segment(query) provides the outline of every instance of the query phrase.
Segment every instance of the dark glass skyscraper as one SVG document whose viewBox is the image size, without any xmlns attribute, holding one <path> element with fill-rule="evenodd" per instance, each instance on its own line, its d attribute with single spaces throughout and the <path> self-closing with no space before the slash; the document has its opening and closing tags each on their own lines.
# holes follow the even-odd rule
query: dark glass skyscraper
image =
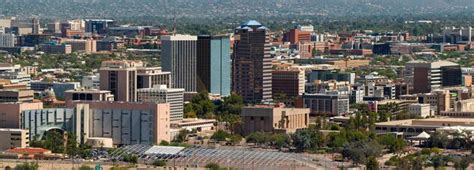
<svg viewBox="0 0 474 170">
<path fill-rule="evenodd" d="M 230 40 L 228 36 L 198 36 L 197 49 L 197 87 L 199 92 L 204 90 L 212 94 L 215 94 L 223 96 L 229 96 L 231 91 L 231 73 L 230 44 Z"/>
<path fill-rule="evenodd" d="M 232 60 L 233 64 L 232 87 L 233 91 L 242 96 L 245 102 L 263 102 L 272 100 L 272 59 L 270 55 L 270 41 L 268 33 L 268 29 L 257 21 L 252 20 L 242 24 L 242 25 L 236 28 L 235 33 L 234 51 Z"/>
</svg>

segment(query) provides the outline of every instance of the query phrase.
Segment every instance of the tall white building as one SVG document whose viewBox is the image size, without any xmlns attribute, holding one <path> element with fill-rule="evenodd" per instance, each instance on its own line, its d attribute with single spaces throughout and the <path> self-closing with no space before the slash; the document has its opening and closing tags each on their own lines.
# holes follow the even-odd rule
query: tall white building
<svg viewBox="0 0 474 170">
<path fill-rule="evenodd" d="M 173 88 L 184 88 L 186 92 L 197 92 L 197 69 L 197 36 L 185 35 L 173 35 L 171 36 L 165 36 L 161 38 L 162 44 L 162 52 L 161 56 L 162 62 L 162 69 L 165 71 L 171 72 L 172 82 Z"/>
<path fill-rule="evenodd" d="M 170 121 L 173 122 L 179 121 L 183 119 L 183 113 L 184 93 L 184 89 L 181 89 L 167 88 L 166 85 L 158 85 L 160 86 L 156 86 L 153 88 L 146 88 L 138 89 L 137 92 L 138 102 L 148 102 L 165 103 L 169 103 L 170 105 Z"/>
<path fill-rule="evenodd" d="M 96 75 L 91 75 L 83 76 L 81 86 L 87 89 L 100 89 L 100 74 L 94 74 Z"/>
<path fill-rule="evenodd" d="M 14 47 L 15 45 L 15 35 L 13 34 L 0 34 L 0 47 Z"/>
</svg>

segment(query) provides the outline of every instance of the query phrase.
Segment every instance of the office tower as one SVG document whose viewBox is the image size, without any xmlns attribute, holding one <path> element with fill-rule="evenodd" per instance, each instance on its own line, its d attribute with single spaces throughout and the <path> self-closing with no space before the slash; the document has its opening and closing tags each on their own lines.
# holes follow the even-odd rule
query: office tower
<svg viewBox="0 0 474 170">
<path fill-rule="evenodd" d="M 184 88 L 186 92 L 196 92 L 197 90 L 196 82 L 197 76 L 196 71 L 196 57 L 197 37 L 189 35 L 173 35 L 169 36 L 165 36 L 161 38 L 162 44 L 162 66 L 163 70 L 171 72 L 173 88 Z"/>
<path fill-rule="evenodd" d="M 300 30 L 300 29 L 295 28 L 290 30 L 286 33 L 285 32 L 284 38 L 286 42 L 290 42 L 290 44 L 297 44 L 301 42 L 310 42 L 311 40 L 311 34 L 312 32 Z"/>
<path fill-rule="evenodd" d="M 130 102 L 136 101 L 136 91 L 137 87 L 136 76 L 137 72 L 136 67 L 144 66 L 142 62 L 128 61 L 124 61 L 106 61 L 102 62 L 102 65 L 100 69 L 100 90 L 109 90 L 114 96 L 114 101 L 132 101 Z"/>
<path fill-rule="evenodd" d="M 39 19 L 37 18 L 33 18 L 32 21 L 32 34 L 40 34 L 40 26 Z"/>
<path fill-rule="evenodd" d="M 13 34 L 1 34 L 0 32 L 0 47 L 14 47 L 15 45 L 15 35 Z"/>
<path fill-rule="evenodd" d="M 245 102 L 263 102 L 272 100 L 272 59 L 270 55 L 270 41 L 268 33 L 268 29 L 257 21 L 251 20 L 236 28 L 235 33 L 234 52 L 232 57 L 233 64 L 232 87 L 233 91 L 242 96 Z"/>
<path fill-rule="evenodd" d="M 462 72 L 460 67 L 458 64 L 447 61 L 428 62 L 420 61 L 413 61 L 407 63 L 405 67 L 405 81 L 407 82 L 408 86 L 409 93 L 428 93 L 435 89 L 438 89 L 442 87 L 459 86 L 462 84 Z"/>
<path fill-rule="evenodd" d="M 349 96 L 347 95 L 342 94 L 326 93 L 318 93 L 316 94 L 305 94 L 302 96 L 303 102 L 303 107 L 306 108 L 310 108 L 311 112 L 309 113 L 312 115 L 337 116 L 339 116 L 349 112 Z"/>
<path fill-rule="evenodd" d="M 339 72 L 335 70 L 312 70 L 308 77 L 310 82 L 312 82 L 316 80 L 327 81 L 331 80 L 342 81 L 347 81 L 351 84 L 354 84 L 355 82 L 355 73 L 345 72 Z"/>
<path fill-rule="evenodd" d="M 40 50 L 45 53 L 50 54 L 68 54 L 72 53 L 72 46 L 69 44 L 60 44 L 48 43 L 46 44 L 39 44 L 39 50 Z"/>
<path fill-rule="evenodd" d="M 60 34 L 61 32 L 61 22 L 57 21 L 52 22 L 47 24 L 47 29 L 49 33 L 51 33 Z"/>
<path fill-rule="evenodd" d="M 99 34 L 103 34 L 107 33 L 107 28 L 114 25 L 114 20 L 102 19 L 86 19 L 85 22 L 85 32 Z"/>
<path fill-rule="evenodd" d="M 102 66 L 100 70 L 100 90 L 109 90 L 114 96 L 114 101 L 128 101 L 132 102 L 136 101 L 136 90 L 140 88 L 149 88 L 153 87 L 157 85 L 165 85 L 169 88 L 171 84 L 170 81 L 170 72 L 162 72 L 160 67 L 145 67 L 141 61 L 117 61 L 111 60 L 102 62 Z"/>
<path fill-rule="evenodd" d="M 231 92 L 231 73 L 230 44 L 230 40 L 228 36 L 198 36 L 197 47 L 197 91 L 206 91 L 212 94 L 223 96 L 229 96 Z"/>
<path fill-rule="evenodd" d="M 288 97 L 295 97 L 301 95 L 305 92 L 305 74 L 304 70 L 276 70 L 272 71 L 272 93 L 273 95 L 280 94 L 284 94 Z"/>
<path fill-rule="evenodd" d="M 170 72 L 163 72 L 161 68 L 162 67 L 140 67 L 142 68 L 137 68 L 137 87 L 138 89 L 143 88 L 151 88 L 157 85 L 166 85 L 166 87 L 171 88 L 171 79 Z"/>
<path fill-rule="evenodd" d="M 137 90 L 138 102 L 144 102 L 165 103 L 169 103 L 170 105 L 170 120 L 171 122 L 175 122 L 179 121 L 183 119 L 183 115 L 184 93 L 184 89 L 181 89 L 167 88 L 166 85 L 158 85 L 160 86 L 156 86 L 153 88 L 147 88 L 139 89 Z"/>
</svg>

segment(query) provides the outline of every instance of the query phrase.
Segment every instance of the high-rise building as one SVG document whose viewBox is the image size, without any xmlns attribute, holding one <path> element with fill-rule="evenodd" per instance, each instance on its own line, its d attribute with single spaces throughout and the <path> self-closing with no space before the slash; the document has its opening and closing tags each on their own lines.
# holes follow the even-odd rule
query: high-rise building
<svg viewBox="0 0 474 170">
<path fill-rule="evenodd" d="M 39 19 L 37 18 L 33 18 L 32 21 L 32 34 L 40 34 L 40 26 Z"/>
<path fill-rule="evenodd" d="M 230 40 L 228 36 L 198 36 L 197 47 L 197 91 L 206 91 L 212 94 L 223 96 L 229 96 L 231 92 L 231 73 L 230 44 Z"/>
<path fill-rule="evenodd" d="M 234 40 L 234 52 L 232 58 L 233 64 L 232 87 L 233 91 L 242 96 L 245 102 L 253 102 L 272 101 L 272 59 L 270 55 L 270 40 L 267 28 L 258 22 L 253 20 L 252 20 L 242 24 L 242 25 L 236 28 Z"/>
<path fill-rule="evenodd" d="M 136 101 L 137 77 L 136 79 L 137 72 L 136 67 L 144 66 L 142 62 L 128 61 L 111 61 L 106 61 L 102 62 L 102 65 L 100 69 L 100 90 L 109 90 L 114 96 L 114 101 Z"/>
<path fill-rule="evenodd" d="M 136 93 L 137 89 L 142 88 L 150 88 L 156 85 L 166 85 L 167 87 L 171 87 L 170 72 L 162 72 L 161 67 L 145 67 L 141 61 L 115 61 L 111 60 L 102 62 L 102 66 L 100 70 L 100 90 L 109 90 L 114 96 L 115 101 L 136 101 Z"/>
<path fill-rule="evenodd" d="M 88 89 L 100 89 L 100 74 L 96 74 L 92 75 L 89 75 L 83 76 L 81 84 L 82 87 Z"/>
<path fill-rule="evenodd" d="M 420 61 L 413 61 L 407 63 L 405 67 L 405 81 L 407 82 L 408 86 L 409 93 L 428 93 L 435 89 L 438 89 L 442 87 L 459 86 L 462 84 L 462 72 L 460 67 L 458 64 L 447 61 L 428 62 Z"/>
<path fill-rule="evenodd" d="M 280 93 L 284 94 L 288 97 L 295 97 L 301 95 L 305 92 L 305 74 L 304 70 L 276 70 L 272 71 L 272 91 L 273 95 Z"/>
<path fill-rule="evenodd" d="M 161 67 L 140 67 L 142 68 L 137 68 L 137 88 L 151 88 L 157 85 L 166 85 L 166 87 L 171 88 L 171 79 L 170 72 L 166 72 L 162 71 Z"/>
<path fill-rule="evenodd" d="M 179 121 L 183 119 L 183 113 L 184 93 L 184 89 L 181 89 L 167 88 L 166 85 L 158 85 L 160 86 L 156 86 L 153 88 L 147 88 L 139 89 L 137 90 L 138 102 L 146 102 L 165 103 L 169 103 L 170 105 L 170 120 L 171 122 L 175 122 Z"/>
<path fill-rule="evenodd" d="M 162 42 L 162 52 L 161 56 L 162 62 L 162 66 L 163 70 L 171 72 L 172 82 L 172 88 L 184 88 L 186 92 L 196 92 L 197 90 L 196 80 L 197 80 L 196 58 L 197 36 L 185 35 L 171 35 L 169 36 L 163 36 L 161 40 Z"/>
<path fill-rule="evenodd" d="M 290 42 L 290 44 L 297 44 L 300 42 L 310 42 L 311 40 L 311 32 L 307 31 L 303 31 L 299 29 L 295 28 L 290 30 L 285 34 L 285 37 L 284 37 L 287 42 Z"/>
<path fill-rule="evenodd" d="M 348 95 L 344 95 L 329 93 L 320 93 L 316 94 L 305 94 L 302 96 L 303 102 L 303 107 L 306 108 L 310 108 L 311 111 L 310 114 L 315 115 L 336 116 L 340 116 L 341 115 L 349 112 L 349 97 Z"/>
<path fill-rule="evenodd" d="M 98 34 L 103 34 L 107 33 L 107 29 L 112 26 L 114 25 L 114 20 L 104 19 L 86 19 L 85 22 L 85 32 L 93 33 Z"/>
<path fill-rule="evenodd" d="M 4 34 L 0 33 L 0 47 L 14 47 L 15 45 L 15 35 L 13 34 Z"/>
</svg>

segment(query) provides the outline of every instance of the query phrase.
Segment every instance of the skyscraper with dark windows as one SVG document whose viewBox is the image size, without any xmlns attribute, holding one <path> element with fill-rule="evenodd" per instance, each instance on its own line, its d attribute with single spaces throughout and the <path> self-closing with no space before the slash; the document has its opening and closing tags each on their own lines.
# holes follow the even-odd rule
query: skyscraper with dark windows
<svg viewBox="0 0 474 170">
<path fill-rule="evenodd" d="M 230 44 L 230 40 L 229 36 L 211 36 L 204 35 L 198 36 L 197 47 L 197 91 L 206 91 L 211 94 L 223 96 L 229 96 L 231 92 L 231 73 Z"/>
<path fill-rule="evenodd" d="M 232 58 L 233 71 L 232 80 L 232 90 L 243 97 L 244 101 L 248 103 L 256 103 L 270 101 L 272 100 L 272 59 L 270 55 L 270 41 L 268 31 L 268 29 L 257 21 L 252 20 L 244 23 L 235 29 L 234 52 Z"/>
<path fill-rule="evenodd" d="M 196 67 L 196 58 L 197 36 L 185 35 L 172 35 L 170 36 L 164 36 L 161 38 L 162 44 L 161 64 L 164 71 L 171 72 L 172 88 L 184 88 L 186 92 L 197 92 L 196 78 L 197 80 Z"/>
</svg>

